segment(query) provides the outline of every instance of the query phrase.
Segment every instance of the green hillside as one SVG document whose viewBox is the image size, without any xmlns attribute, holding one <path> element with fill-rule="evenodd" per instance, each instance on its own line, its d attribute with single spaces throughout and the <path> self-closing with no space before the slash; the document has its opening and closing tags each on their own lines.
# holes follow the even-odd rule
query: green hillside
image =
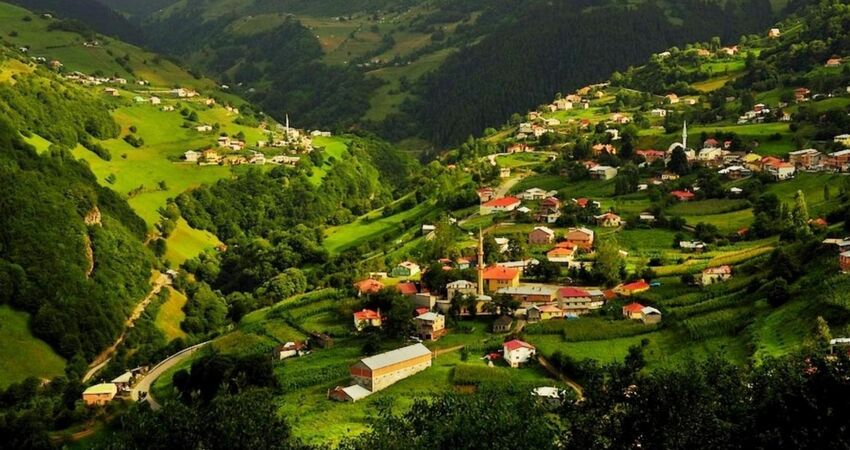
<svg viewBox="0 0 850 450">
<path fill-rule="evenodd" d="M 25 313 L 14 310 L 3 304 L 0 308 L 0 344 L 0 355 L 5 363 L 0 371 L 0 388 L 4 388 L 10 384 L 22 381 L 28 377 L 37 377 L 43 379 L 49 379 L 64 374 L 65 360 L 60 356 L 43 341 L 33 337 L 29 330 L 29 316 Z"/>
</svg>

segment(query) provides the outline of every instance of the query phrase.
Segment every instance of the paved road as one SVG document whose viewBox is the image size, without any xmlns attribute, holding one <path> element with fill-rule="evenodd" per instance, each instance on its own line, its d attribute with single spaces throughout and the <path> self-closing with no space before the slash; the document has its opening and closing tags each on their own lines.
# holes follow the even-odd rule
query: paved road
<svg viewBox="0 0 850 450">
<path fill-rule="evenodd" d="M 145 399 L 153 410 L 157 410 L 161 407 L 151 394 L 150 389 L 156 379 L 168 370 L 184 361 L 200 349 L 212 341 L 206 341 L 187 348 L 167 358 L 155 366 L 140 380 L 137 383 L 131 392 L 131 398 L 135 401 L 139 401 L 140 394 L 143 392 L 147 394 Z"/>
<path fill-rule="evenodd" d="M 136 305 L 132 313 L 125 323 L 124 328 L 121 334 L 113 344 L 98 355 L 91 363 L 87 372 L 82 379 L 83 383 L 87 382 L 107 364 L 118 347 L 124 340 L 129 329 L 133 327 L 135 322 L 142 314 L 151 301 L 156 297 L 164 286 L 171 284 L 171 278 L 165 274 L 160 274 L 152 285 L 152 289 L 144 299 Z"/>
</svg>

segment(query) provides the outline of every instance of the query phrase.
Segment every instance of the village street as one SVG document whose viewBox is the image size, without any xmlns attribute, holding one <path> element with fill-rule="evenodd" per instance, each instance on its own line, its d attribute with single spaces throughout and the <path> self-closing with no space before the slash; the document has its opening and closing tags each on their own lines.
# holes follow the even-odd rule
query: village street
<svg viewBox="0 0 850 450">
<path fill-rule="evenodd" d="M 131 391 L 131 399 L 138 402 L 144 393 L 144 401 L 148 402 L 152 410 L 157 410 L 161 407 L 158 402 L 154 399 L 150 392 L 151 387 L 158 377 L 173 367 L 181 363 L 190 357 L 197 351 L 212 341 L 205 341 L 180 351 L 162 361 L 155 366 L 138 381 Z"/>
</svg>

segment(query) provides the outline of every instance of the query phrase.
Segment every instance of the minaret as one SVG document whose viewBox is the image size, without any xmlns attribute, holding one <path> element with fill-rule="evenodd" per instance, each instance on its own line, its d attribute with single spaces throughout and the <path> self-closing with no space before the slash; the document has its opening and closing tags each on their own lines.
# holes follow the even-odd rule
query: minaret
<svg viewBox="0 0 850 450">
<path fill-rule="evenodd" d="M 477 293 L 479 297 L 484 295 L 484 268 L 485 260 L 483 239 L 483 235 L 479 227 L 479 235 L 477 263 L 477 273 L 478 277 L 477 282 Z"/>
<path fill-rule="evenodd" d="M 286 115 L 285 134 L 285 135 L 288 140 L 290 133 L 290 126 L 289 117 L 287 113 Z"/>
<path fill-rule="evenodd" d="M 687 121 L 684 121 L 682 137 L 682 142 L 683 150 L 687 150 L 687 135 L 688 137 L 687 130 Z"/>
</svg>

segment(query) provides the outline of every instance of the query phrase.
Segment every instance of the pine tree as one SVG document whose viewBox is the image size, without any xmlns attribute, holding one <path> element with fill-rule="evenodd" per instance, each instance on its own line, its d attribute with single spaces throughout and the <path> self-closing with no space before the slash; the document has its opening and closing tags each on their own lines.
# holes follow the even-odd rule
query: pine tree
<svg viewBox="0 0 850 450">
<path fill-rule="evenodd" d="M 804 193 L 802 191 L 798 190 L 794 198 L 794 206 L 791 212 L 791 225 L 796 233 L 801 236 L 810 234 L 811 232 L 808 222 L 809 222 L 809 215 Z"/>
</svg>

